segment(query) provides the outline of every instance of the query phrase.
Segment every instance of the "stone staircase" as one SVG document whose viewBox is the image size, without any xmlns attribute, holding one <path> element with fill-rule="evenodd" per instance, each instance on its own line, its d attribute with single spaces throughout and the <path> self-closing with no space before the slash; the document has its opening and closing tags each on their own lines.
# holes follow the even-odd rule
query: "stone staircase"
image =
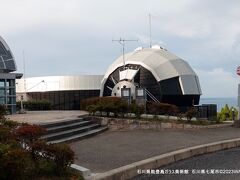
<svg viewBox="0 0 240 180">
<path fill-rule="evenodd" d="M 99 124 L 95 122 L 89 120 L 86 118 L 82 117 L 80 118 L 76 118 L 72 119 L 53 122 L 43 124 L 39 125 L 47 130 L 47 131 L 46 135 L 42 136 L 41 139 L 45 140 L 49 143 L 54 143 L 71 142 L 89 137 L 100 133 L 107 130 L 109 128 L 106 126 L 102 126 Z"/>
</svg>

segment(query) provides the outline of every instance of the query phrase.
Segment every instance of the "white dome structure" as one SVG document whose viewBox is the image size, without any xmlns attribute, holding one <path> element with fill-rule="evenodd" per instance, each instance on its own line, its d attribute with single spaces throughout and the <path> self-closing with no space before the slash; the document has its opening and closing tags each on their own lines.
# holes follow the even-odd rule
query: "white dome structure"
<svg viewBox="0 0 240 180">
<path fill-rule="evenodd" d="M 114 92 L 114 91 L 118 85 L 121 82 L 121 86 L 117 87 L 118 88 L 124 88 L 124 82 L 130 82 L 135 85 L 133 86 L 145 88 L 155 97 L 161 102 L 173 104 L 180 106 L 186 106 L 199 103 L 199 99 L 201 94 L 201 90 L 198 78 L 196 74 L 187 62 L 166 50 L 166 49 L 160 47 L 154 46 L 156 48 L 147 48 L 138 50 L 124 55 L 124 61 L 122 56 L 120 57 L 110 66 L 105 74 L 101 84 L 101 96 L 113 96 L 119 94 Z"/>
</svg>

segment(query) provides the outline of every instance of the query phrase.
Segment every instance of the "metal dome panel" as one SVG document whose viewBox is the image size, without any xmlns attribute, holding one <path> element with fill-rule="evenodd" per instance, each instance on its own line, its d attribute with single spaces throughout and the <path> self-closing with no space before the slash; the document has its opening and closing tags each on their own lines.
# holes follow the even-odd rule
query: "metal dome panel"
<svg viewBox="0 0 240 180">
<path fill-rule="evenodd" d="M 192 75 L 196 76 L 195 72 L 192 69 L 187 62 L 176 56 L 168 51 L 167 51 L 163 49 L 152 49 L 148 48 L 138 51 L 129 53 L 125 55 L 125 64 L 137 64 L 141 65 L 151 71 L 157 80 L 159 81 L 163 80 L 182 75 Z M 123 66 L 123 60 L 121 55 L 108 69 L 105 75 L 105 79 L 106 78 L 117 68 L 121 66 Z"/>
<path fill-rule="evenodd" d="M 182 82 L 178 81 L 183 84 L 181 88 L 184 95 L 192 94 L 201 95 L 201 90 L 200 85 L 196 74 L 187 62 L 166 50 L 164 49 L 157 49 L 147 48 L 141 50 L 135 51 L 125 54 L 125 65 L 132 64 L 139 65 L 149 70 L 157 81 L 158 82 L 177 77 L 181 77 Z M 109 66 L 102 81 L 101 94 L 102 94 L 105 82 L 114 70 L 124 65 L 122 56 L 120 56 L 113 64 Z"/>
</svg>

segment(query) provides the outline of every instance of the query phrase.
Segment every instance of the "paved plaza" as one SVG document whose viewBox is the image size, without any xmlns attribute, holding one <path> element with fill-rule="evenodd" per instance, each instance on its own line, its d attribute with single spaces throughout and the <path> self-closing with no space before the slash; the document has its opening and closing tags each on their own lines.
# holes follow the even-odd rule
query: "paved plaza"
<svg viewBox="0 0 240 180">
<path fill-rule="evenodd" d="M 183 169 L 188 171 L 189 174 L 179 174 L 175 175 L 171 174 L 161 175 L 139 175 L 131 180 L 159 180 L 157 179 L 166 180 L 174 180 L 172 179 L 183 180 L 219 180 L 240 179 L 240 169 L 239 171 L 240 163 L 240 158 L 239 154 L 240 152 L 240 148 L 234 148 L 226 150 L 195 157 L 191 158 L 168 165 L 164 167 L 159 168 L 159 170 L 163 169 L 166 170 L 170 170 L 174 171 Z M 214 174 L 210 172 L 214 169 Z M 238 170 L 234 172 L 230 170 Z M 201 173 L 198 171 L 201 170 Z"/>
<path fill-rule="evenodd" d="M 76 164 L 80 165 L 89 169 L 94 173 L 100 173 L 132 163 L 155 156 L 165 153 L 184 148 L 207 143 L 235 138 L 240 138 L 240 129 L 236 128 L 228 127 L 223 128 L 210 129 L 188 130 L 168 130 L 160 131 L 144 130 L 122 131 L 109 131 L 91 138 L 69 144 L 75 153 L 77 158 L 75 161 Z"/>
<path fill-rule="evenodd" d="M 62 110 L 57 110 L 59 111 L 27 111 L 27 113 L 25 114 L 16 114 L 5 116 L 11 120 L 19 122 L 25 122 L 31 124 L 39 124 L 44 123 L 57 121 L 66 120 L 74 118 L 78 118 L 78 116 L 88 114 L 86 111 L 74 110 L 69 111 L 71 110 L 66 111 Z"/>
<path fill-rule="evenodd" d="M 69 144 L 74 151 L 76 156 L 75 163 L 89 169 L 94 173 L 99 173 L 103 172 L 126 165 L 155 156 L 165 153 L 188 147 L 223 140 L 231 139 L 240 137 L 240 129 L 231 127 L 221 127 L 223 128 L 207 129 L 177 130 L 163 130 L 159 131 L 149 130 L 114 131 L 108 131 L 93 137 L 78 141 Z M 88 114 L 84 111 L 32 111 L 25 114 L 8 115 L 7 117 L 12 120 L 20 122 L 26 122 L 32 124 L 36 124 L 77 118 L 81 115 Z"/>
</svg>

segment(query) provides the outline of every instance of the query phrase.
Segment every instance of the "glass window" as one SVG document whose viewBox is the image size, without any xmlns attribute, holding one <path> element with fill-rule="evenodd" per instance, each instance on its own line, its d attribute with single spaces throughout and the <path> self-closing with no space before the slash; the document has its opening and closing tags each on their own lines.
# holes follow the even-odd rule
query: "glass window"
<svg viewBox="0 0 240 180">
<path fill-rule="evenodd" d="M 0 80 L 0 87 L 5 87 L 5 80 Z"/>
<path fill-rule="evenodd" d="M 16 95 L 16 93 L 15 88 L 11 88 L 10 91 L 10 95 Z"/>
<path fill-rule="evenodd" d="M 9 87 L 10 83 L 8 79 L 6 82 L 6 86 Z"/>
<path fill-rule="evenodd" d="M 15 95 L 15 89 L 13 88 L 8 89 L 6 91 L 7 95 Z"/>
<path fill-rule="evenodd" d="M 15 80 L 13 79 L 11 80 L 10 81 L 10 86 L 16 87 L 15 86 Z"/>
<path fill-rule="evenodd" d="M 0 104 L 5 104 L 5 97 L 0 97 Z"/>
<path fill-rule="evenodd" d="M 7 55 L 7 53 L 6 49 L 2 43 L 1 41 L 0 44 L 0 55 Z"/>
<path fill-rule="evenodd" d="M 7 95 L 10 95 L 10 89 L 7 89 L 6 91 Z"/>
<path fill-rule="evenodd" d="M 12 100 L 13 98 L 12 97 L 8 97 L 7 100 L 7 104 L 12 104 Z"/>
<path fill-rule="evenodd" d="M 12 100 L 12 104 L 16 104 L 16 97 L 13 97 Z"/>
<path fill-rule="evenodd" d="M 142 89 L 137 89 L 137 96 L 139 96 L 143 97 L 144 95 L 144 90 Z"/>
<path fill-rule="evenodd" d="M 0 89 L 0 96 L 5 96 L 5 89 Z"/>
</svg>

